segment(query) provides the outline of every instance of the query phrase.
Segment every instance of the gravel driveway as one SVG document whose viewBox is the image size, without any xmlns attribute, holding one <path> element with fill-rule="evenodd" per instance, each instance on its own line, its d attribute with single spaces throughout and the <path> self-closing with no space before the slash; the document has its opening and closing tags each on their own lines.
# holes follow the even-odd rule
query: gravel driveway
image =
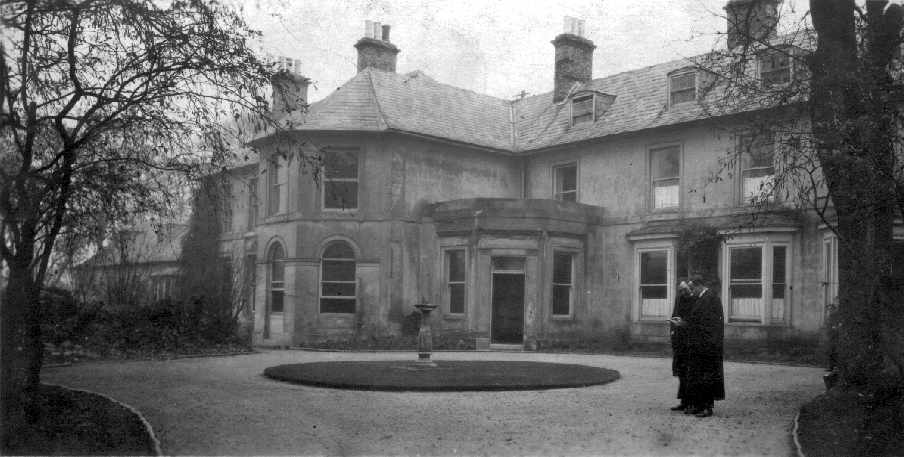
<svg viewBox="0 0 904 457">
<path fill-rule="evenodd" d="M 584 388 L 512 392 L 399 393 L 333 390 L 288 384 L 268 379 L 261 374 L 266 367 L 289 363 L 334 360 L 415 360 L 415 353 L 330 353 L 287 350 L 248 355 L 144 362 L 95 363 L 44 369 L 43 381 L 106 394 L 139 410 L 152 425 L 166 455 L 488 455 L 795 455 L 791 432 L 799 405 L 823 391 L 821 369 L 773 365 L 725 363 L 727 400 L 716 403 L 715 416 L 703 419 L 668 411 L 675 403 L 676 379 L 671 376 L 670 359 L 609 356 L 495 352 L 435 353 L 434 360 L 520 360 L 586 364 L 619 370 L 622 378 L 609 384 Z"/>
</svg>

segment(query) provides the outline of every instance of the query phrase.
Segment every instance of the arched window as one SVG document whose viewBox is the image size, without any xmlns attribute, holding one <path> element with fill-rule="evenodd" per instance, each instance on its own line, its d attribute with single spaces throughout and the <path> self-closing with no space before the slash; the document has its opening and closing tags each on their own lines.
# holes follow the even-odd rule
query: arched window
<svg viewBox="0 0 904 457">
<path fill-rule="evenodd" d="M 357 296 L 356 268 L 355 253 L 348 243 L 341 241 L 333 241 L 328 244 L 324 250 L 322 257 L 321 268 L 320 313 L 355 313 Z"/>
<path fill-rule="evenodd" d="M 270 312 L 283 312 L 284 308 L 285 282 L 285 252 L 281 244 L 277 243 L 270 248 L 268 259 L 270 266 L 270 281 L 269 285 L 270 293 Z"/>
</svg>

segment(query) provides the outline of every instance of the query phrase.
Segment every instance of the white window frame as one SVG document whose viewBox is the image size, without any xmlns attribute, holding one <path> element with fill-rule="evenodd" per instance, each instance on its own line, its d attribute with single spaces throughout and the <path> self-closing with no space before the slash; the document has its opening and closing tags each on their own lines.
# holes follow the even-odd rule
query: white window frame
<svg viewBox="0 0 904 457">
<path fill-rule="evenodd" d="M 269 314 L 274 315 L 281 315 L 285 312 L 286 302 L 285 284 L 286 274 L 286 264 L 287 252 L 283 243 L 275 243 L 268 248 L 267 263 L 267 302 Z M 282 309 L 276 312 L 273 307 L 273 292 L 282 292 Z M 278 263 L 282 270 L 283 281 L 274 281 L 274 271 Z M 282 259 L 273 260 L 274 249 L 277 244 L 281 247 L 283 256 Z"/>
<path fill-rule="evenodd" d="M 288 159 L 281 155 L 275 157 L 268 161 L 268 214 L 271 215 L 285 214 L 288 209 L 288 183 L 289 179 L 288 166 Z M 280 181 L 281 176 L 285 181 Z"/>
<path fill-rule="evenodd" d="M 663 322 L 671 316 L 675 298 L 675 291 L 676 253 L 674 240 L 657 240 L 655 241 L 638 241 L 635 246 L 634 253 L 633 294 L 633 318 L 635 322 Z M 641 287 L 641 254 L 651 252 L 663 252 L 667 252 L 666 288 L 667 292 L 666 303 L 662 305 L 663 309 L 662 315 L 656 315 L 644 314 Z"/>
<path fill-rule="evenodd" d="M 755 325 L 772 326 L 788 324 L 793 302 L 791 294 L 791 289 L 793 278 L 792 264 L 793 248 L 792 236 L 787 234 L 763 234 L 759 235 L 742 235 L 728 240 L 723 244 L 722 259 L 722 296 L 724 316 L 727 323 L 737 325 Z M 739 316 L 732 316 L 732 299 L 730 294 L 731 276 L 731 250 L 739 248 L 759 248 L 761 252 L 761 297 L 758 305 L 760 317 L 756 321 Z M 773 317 L 773 259 L 774 247 L 785 247 L 785 276 L 783 305 L 781 318 Z"/>
<path fill-rule="evenodd" d="M 571 125 L 574 126 L 586 123 L 594 123 L 596 120 L 596 93 L 588 93 L 576 94 L 572 97 L 570 105 L 571 109 Z M 575 117 L 575 104 L 585 102 L 589 99 L 590 103 L 590 119 L 576 122 Z M 587 115 L 585 113 L 581 115 Z"/>
<path fill-rule="evenodd" d="M 322 252 L 320 254 L 320 266 L 318 274 L 318 314 L 343 315 L 356 315 L 360 307 L 359 298 L 360 286 L 358 282 L 357 266 L 359 255 L 353 244 L 344 239 L 335 239 L 324 244 Z M 323 279 L 324 263 L 325 260 L 346 262 L 353 263 L 355 274 L 353 280 L 342 281 L 334 280 L 327 281 Z M 354 310 L 350 312 L 326 312 L 322 310 L 322 301 L 325 297 L 327 299 L 334 298 L 338 298 L 351 301 L 354 300 Z M 325 283 L 332 284 L 354 284 L 354 297 L 327 296 L 323 294 L 323 286 Z M 353 257 L 351 259 L 345 258 L 331 258 L 324 257 L 328 248 L 334 243 L 344 243 L 352 252 Z"/>
<path fill-rule="evenodd" d="M 577 290 L 578 266 L 579 252 L 572 249 L 564 249 L 556 246 L 552 251 L 550 270 L 550 312 L 551 319 L 570 319 L 574 317 L 575 309 L 575 295 Z M 555 283 L 555 257 L 557 254 L 562 255 L 566 255 L 570 257 L 570 269 L 571 274 L 570 283 Z M 569 294 L 568 313 L 564 314 L 555 314 L 553 309 L 556 286 L 567 286 L 569 289 Z"/>
<path fill-rule="evenodd" d="M 794 62 L 796 53 L 792 47 L 784 47 L 778 50 L 769 50 L 764 52 L 757 56 L 756 63 L 756 69 L 757 79 L 761 84 L 769 86 L 784 86 L 794 79 Z M 766 59 L 777 54 L 787 56 L 788 62 L 787 71 L 788 77 L 787 81 L 773 82 L 768 82 L 764 80 L 764 73 L 777 74 L 785 71 L 786 66 L 778 70 L 773 69 L 767 72 L 763 70 L 763 65 Z"/>
<path fill-rule="evenodd" d="M 772 172 L 771 177 L 767 179 L 773 187 L 767 199 L 768 202 L 773 202 L 779 200 L 778 195 L 778 190 L 775 186 L 776 158 L 776 146 L 777 136 L 775 132 L 767 131 L 763 132 L 745 132 L 738 137 L 738 143 L 739 153 L 738 162 L 740 169 L 740 173 L 738 173 L 738 187 L 739 203 L 742 205 L 749 205 L 754 204 L 751 199 L 762 195 L 762 189 L 758 189 L 755 195 L 751 195 L 746 188 L 746 173 L 750 171 L 763 170 L 771 168 Z M 747 142 L 747 138 L 755 138 L 761 135 L 769 135 L 772 146 L 772 167 L 748 167 L 751 158 L 749 153 L 752 149 Z"/>
<path fill-rule="evenodd" d="M 667 103 L 670 107 L 694 102 L 697 100 L 697 96 L 699 89 L 699 76 L 696 70 L 685 70 L 676 71 L 668 75 L 667 80 Z M 690 88 L 681 89 L 677 91 L 673 89 L 673 81 L 677 79 L 690 75 L 694 75 L 693 97 L 689 100 L 675 103 L 674 98 L 674 94 L 678 92 L 685 92 L 691 90 Z"/>
<path fill-rule="evenodd" d="M 562 162 L 556 163 L 551 166 L 552 190 L 552 196 L 555 201 L 564 201 L 564 194 L 574 194 L 574 202 L 579 202 L 579 186 L 579 174 L 580 172 L 579 163 L 576 159 L 572 161 Z M 560 171 L 570 167 L 574 167 L 575 179 L 575 186 L 574 190 L 562 191 L 558 189 L 560 182 L 559 173 Z"/>
<path fill-rule="evenodd" d="M 258 187 L 258 178 L 250 178 L 248 186 L 249 190 L 248 209 L 248 217 L 246 223 L 246 231 L 253 231 L 256 227 L 259 208 Z"/>
<path fill-rule="evenodd" d="M 443 266 L 442 270 L 443 285 L 442 298 L 443 308 L 447 316 L 463 317 L 467 314 L 468 306 L 468 251 L 467 246 L 448 246 L 441 249 L 442 260 Z M 465 269 L 464 276 L 461 281 L 451 281 L 449 276 L 450 272 L 450 257 L 449 253 L 456 251 L 463 253 L 463 260 Z M 461 312 L 453 312 L 451 308 L 451 285 L 463 285 L 463 300 Z"/>
<path fill-rule="evenodd" d="M 648 195 L 648 204 L 651 212 L 672 212 L 680 210 L 682 203 L 683 162 L 684 150 L 683 145 L 679 142 L 673 142 L 648 146 L 646 152 L 646 171 L 648 179 L 647 191 Z M 678 159 L 678 173 L 676 177 L 662 178 L 654 178 L 653 173 L 653 156 L 654 152 L 673 148 L 677 149 Z M 678 179 L 677 190 L 677 203 L 671 206 L 656 207 L 656 182 L 669 180 Z"/>
<path fill-rule="evenodd" d="M 360 148 L 354 147 L 331 147 L 323 152 L 324 165 L 319 171 L 320 183 L 321 187 L 320 192 L 320 209 L 324 212 L 357 212 L 361 205 L 361 174 L 362 160 L 363 156 Z M 331 178 L 327 177 L 326 168 L 326 155 L 336 152 L 351 152 L 355 154 L 357 163 L 357 172 L 355 178 Z M 356 205 L 353 207 L 349 206 L 335 207 L 326 207 L 326 197 L 328 192 L 327 188 L 332 183 L 346 183 L 356 183 Z"/>
</svg>

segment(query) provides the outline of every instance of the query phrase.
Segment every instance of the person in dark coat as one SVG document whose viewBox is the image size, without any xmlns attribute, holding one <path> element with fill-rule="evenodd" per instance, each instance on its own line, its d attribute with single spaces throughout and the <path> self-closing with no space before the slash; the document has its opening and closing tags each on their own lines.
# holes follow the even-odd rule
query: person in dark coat
<svg viewBox="0 0 904 457">
<path fill-rule="evenodd" d="M 704 285 L 701 277 L 695 276 L 692 280 L 691 288 L 698 296 L 690 312 L 675 325 L 687 329 L 688 337 L 687 341 L 686 400 L 691 406 L 684 412 L 701 418 L 712 416 L 715 400 L 724 400 L 725 396 L 723 360 L 724 322 L 721 300 L 711 288 L 716 281 L 710 280 Z"/>
<path fill-rule="evenodd" d="M 672 372 L 673 376 L 678 377 L 679 384 L 677 396 L 680 402 L 679 405 L 669 408 L 673 411 L 684 411 L 690 406 L 686 400 L 686 378 L 685 374 L 687 366 L 687 335 L 686 329 L 676 325 L 677 318 L 685 318 L 690 311 L 696 298 L 694 297 L 690 288 L 685 278 L 679 278 L 678 281 L 677 295 L 670 322 L 670 332 L 673 355 L 672 368 Z"/>
</svg>

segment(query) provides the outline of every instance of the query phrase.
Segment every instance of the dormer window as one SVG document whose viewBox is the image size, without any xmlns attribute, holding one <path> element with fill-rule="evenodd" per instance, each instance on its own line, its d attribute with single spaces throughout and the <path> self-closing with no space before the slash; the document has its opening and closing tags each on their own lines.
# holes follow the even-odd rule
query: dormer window
<svg viewBox="0 0 904 457">
<path fill-rule="evenodd" d="M 788 51 L 774 51 L 760 56 L 758 60 L 759 73 L 759 77 L 763 84 L 768 85 L 784 84 L 790 82 L 791 78 L 791 56 Z"/>
<path fill-rule="evenodd" d="M 670 106 L 695 101 L 697 84 L 696 72 L 692 71 L 673 75 L 669 77 L 669 102 Z"/>
<path fill-rule="evenodd" d="M 572 125 L 576 125 L 585 122 L 593 122 L 595 109 L 594 99 L 594 95 L 590 95 L 582 96 L 574 98 L 572 102 Z"/>
</svg>

